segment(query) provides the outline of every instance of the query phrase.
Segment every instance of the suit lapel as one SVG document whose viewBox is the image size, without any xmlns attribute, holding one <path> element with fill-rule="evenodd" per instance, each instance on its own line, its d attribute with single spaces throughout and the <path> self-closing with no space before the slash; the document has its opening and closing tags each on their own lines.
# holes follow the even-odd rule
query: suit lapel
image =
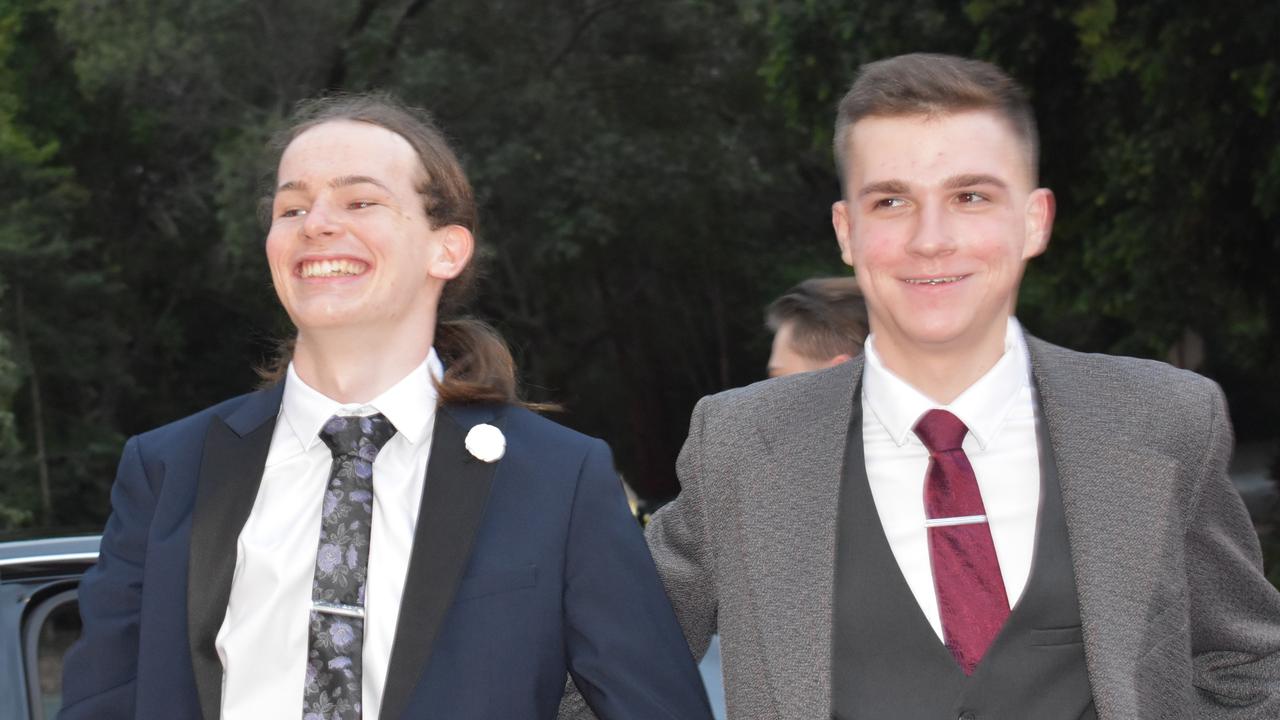
<svg viewBox="0 0 1280 720">
<path fill-rule="evenodd" d="M 763 414 L 755 417 L 759 443 L 768 458 L 762 463 L 740 466 L 744 525 L 747 566 L 753 578 L 752 599 L 764 641 L 766 666 L 783 717 L 796 716 L 787 709 L 796 709 L 803 715 L 827 713 L 830 695 L 831 641 L 836 525 L 840 482 L 851 413 L 857 403 L 855 393 L 863 366 L 859 358 L 827 371 L 776 382 L 795 382 L 786 401 L 759 405 Z"/>
<path fill-rule="evenodd" d="M 476 533 L 481 523 L 496 471 L 502 463 L 485 463 L 471 456 L 464 447 L 465 435 L 476 424 L 486 421 L 502 427 L 503 416 L 495 418 L 492 409 L 443 406 L 437 412 L 429 461 L 382 703 L 380 718 L 394 719 L 402 716 L 431 656 L 432 647 L 452 602 L 458 584 L 467 566 Z"/>
<path fill-rule="evenodd" d="M 1118 717 L 1116 699 L 1133 692 L 1127 681 L 1142 653 L 1141 635 L 1131 629 L 1142 624 L 1153 592 L 1162 549 L 1152 538 L 1164 536 L 1155 526 L 1168 521 L 1158 483 L 1147 482 L 1143 477 L 1174 473 L 1173 460 L 1114 436 L 1119 409 L 1109 408 L 1105 399 L 1107 391 L 1093 381 L 1086 357 L 1028 337 L 1033 373 L 1058 474 L 1078 596 L 1089 676 L 1100 717 Z"/>
<path fill-rule="evenodd" d="M 220 717 L 222 682 L 222 667 L 215 648 L 216 635 L 224 619 L 236 563 L 238 537 L 255 502 L 281 401 L 283 382 L 251 395 L 227 417 L 214 417 L 210 422 L 204 444 L 191 529 L 187 588 L 188 634 L 193 668 L 203 716 L 208 720 Z"/>
</svg>

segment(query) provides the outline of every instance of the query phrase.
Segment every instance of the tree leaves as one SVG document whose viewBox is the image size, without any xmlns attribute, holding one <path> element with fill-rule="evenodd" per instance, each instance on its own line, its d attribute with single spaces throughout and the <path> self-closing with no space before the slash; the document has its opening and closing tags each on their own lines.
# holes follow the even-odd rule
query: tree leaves
<svg viewBox="0 0 1280 720">
<path fill-rule="evenodd" d="M 1280 124 L 1275 121 L 1280 78 L 1271 44 L 1280 33 L 1280 5 L 1239 0 L 1205 7 L 1165 0 L 1136 5 L 1103 0 L 905 0 L 893 4 L 836 0 L 570 0 L 553 4 L 498 0 L 268 0 L 48 0 L 40 4 L 0 2 L 0 185 L 9 200 L 0 215 L 0 319 L 0 410 L 16 420 L 0 468 L 21 489 L 0 497 L 14 507 L 36 507 L 32 377 L 43 378 L 55 514 L 68 523 L 99 519 L 120 439 L 251 388 L 254 366 L 289 329 L 269 287 L 256 208 L 273 172 L 264 144 L 299 99 L 328 91 L 385 88 L 432 111 L 454 139 L 481 199 L 481 238 L 487 274 L 475 306 L 511 339 L 533 397 L 567 404 L 566 422 L 612 441 L 627 480 L 649 497 L 674 493 L 673 462 L 697 396 L 762 378 L 768 342 L 759 314 L 773 295 L 809 275 L 841 273 L 828 208 L 839 192 L 829 157 L 834 106 L 863 61 L 917 49 L 991 58 L 1030 89 L 1043 130 L 1043 181 L 1058 193 L 1059 219 L 1051 249 L 1029 269 L 1019 314 L 1035 333 L 1081 348 L 1161 357 L 1190 330 L 1207 341 L 1206 369 L 1226 385 L 1241 437 L 1268 437 L 1278 405 L 1280 286 L 1267 277 L 1280 252 Z M 20 281 L 27 296 L 29 342 L 17 342 L 12 289 Z"/>
</svg>

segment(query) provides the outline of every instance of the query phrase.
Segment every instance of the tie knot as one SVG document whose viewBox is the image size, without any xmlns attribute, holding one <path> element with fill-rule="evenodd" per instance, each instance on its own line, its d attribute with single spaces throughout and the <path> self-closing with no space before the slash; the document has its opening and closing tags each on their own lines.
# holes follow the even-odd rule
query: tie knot
<svg viewBox="0 0 1280 720">
<path fill-rule="evenodd" d="M 375 459 L 382 446 L 396 433 L 396 429 L 384 415 L 380 413 L 368 416 L 347 416 L 335 415 L 326 422 L 319 435 L 335 457 L 347 455 L 358 457 L 370 463 Z"/>
<path fill-rule="evenodd" d="M 914 428 L 915 433 L 931 454 L 961 449 L 968 429 L 962 421 L 950 412 L 934 408 L 923 415 Z"/>
</svg>

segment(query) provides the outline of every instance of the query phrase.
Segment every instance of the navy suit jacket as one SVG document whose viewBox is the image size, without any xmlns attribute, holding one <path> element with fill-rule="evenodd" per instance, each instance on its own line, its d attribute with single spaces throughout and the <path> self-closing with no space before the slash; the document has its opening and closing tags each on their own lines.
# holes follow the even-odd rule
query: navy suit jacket
<svg viewBox="0 0 1280 720">
<path fill-rule="evenodd" d="M 630 517 L 608 446 L 515 406 L 443 406 L 438 411 L 420 513 L 379 718 L 520 719 L 555 718 L 567 670 L 601 717 L 620 720 L 707 719 L 710 713 L 698 673 L 635 521 Z M 131 718 L 214 719 L 220 715 L 222 669 L 213 644 L 225 614 L 235 567 L 237 539 L 256 497 L 282 396 L 283 384 L 225 402 L 195 415 L 130 439 L 123 450 L 98 564 L 84 576 L 79 599 L 85 630 L 65 661 L 63 720 Z M 477 460 L 464 449 L 465 433 L 479 422 L 499 426 L 507 440 L 506 455 L 494 464 Z"/>
</svg>

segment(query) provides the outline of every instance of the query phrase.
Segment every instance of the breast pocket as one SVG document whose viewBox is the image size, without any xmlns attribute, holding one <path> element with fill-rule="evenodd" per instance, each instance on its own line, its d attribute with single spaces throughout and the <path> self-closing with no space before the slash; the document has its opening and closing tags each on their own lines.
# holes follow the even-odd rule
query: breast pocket
<svg viewBox="0 0 1280 720">
<path fill-rule="evenodd" d="M 455 602 L 474 599 L 534 587 L 537 583 L 537 568 L 533 564 L 525 567 L 497 570 L 485 570 L 467 575 L 461 580 L 455 598 Z"/>
</svg>

